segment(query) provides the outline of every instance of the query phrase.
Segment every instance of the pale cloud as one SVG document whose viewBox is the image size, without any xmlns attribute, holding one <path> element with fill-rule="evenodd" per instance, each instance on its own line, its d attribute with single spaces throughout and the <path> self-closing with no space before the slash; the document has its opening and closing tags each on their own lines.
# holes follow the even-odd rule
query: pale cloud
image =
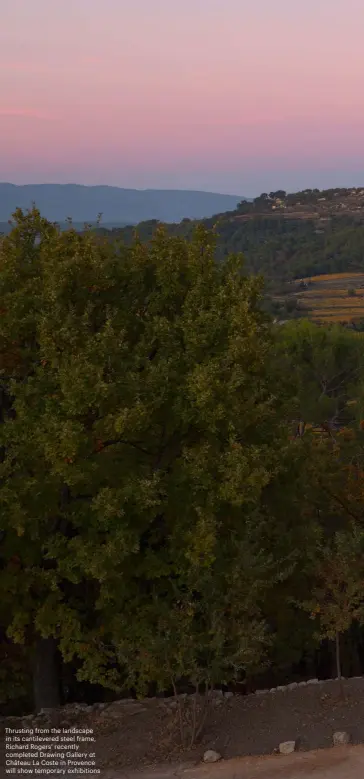
<svg viewBox="0 0 364 779">
<path fill-rule="evenodd" d="M 97 65 L 101 65 L 105 63 L 105 57 L 97 56 L 84 56 L 76 54 L 68 54 L 67 61 L 61 56 L 52 59 L 53 61 L 36 62 L 32 61 L 12 61 L 10 60 L 0 61 L 0 72 L 31 74 L 48 74 L 52 71 L 63 71 L 70 68 Z"/>
<path fill-rule="evenodd" d="M 0 116 L 5 117 L 21 117 L 38 119 L 43 120 L 47 120 L 50 118 L 47 114 L 43 113 L 31 108 L 0 108 Z"/>
<path fill-rule="evenodd" d="M 81 63 L 86 64 L 101 64 L 105 63 L 105 57 L 97 56 L 86 56 L 81 58 Z"/>
<path fill-rule="evenodd" d="M 44 65 L 39 64 L 30 62 L 18 61 L 0 61 L 0 71 L 6 71 L 26 73 L 27 72 L 41 72 L 46 69 Z"/>
</svg>

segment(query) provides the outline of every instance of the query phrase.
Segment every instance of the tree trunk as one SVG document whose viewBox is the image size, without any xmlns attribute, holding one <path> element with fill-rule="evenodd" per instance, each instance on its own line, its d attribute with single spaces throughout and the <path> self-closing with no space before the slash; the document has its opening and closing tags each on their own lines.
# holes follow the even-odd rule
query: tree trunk
<svg viewBox="0 0 364 779">
<path fill-rule="evenodd" d="M 33 677 L 33 685 L 34 705 L 37 714 L 43 708 L 58 708 L 60 704 L 59 673 L 57 658 L 57 646 L 56 641 L 52 638 L 39 638 L 36 641 L 34 654 Z"/>
<path fill-rule="evenodd" d="M 344 698 L 344 691 L 342 679 L 341 667 L 340 644 L 340 633 L 336 631 L 336 659 L 337 673 L 337 677 L 339 681 L 339 685 L 340 693 L 341 698 Z"/>
<path fill-rule="evenodd" d="M 340 650 L 340 636 L 339 632 L 336 632 L 336 661 L 337 677 L 341 682 L 341 669 Z"/>
</svg>

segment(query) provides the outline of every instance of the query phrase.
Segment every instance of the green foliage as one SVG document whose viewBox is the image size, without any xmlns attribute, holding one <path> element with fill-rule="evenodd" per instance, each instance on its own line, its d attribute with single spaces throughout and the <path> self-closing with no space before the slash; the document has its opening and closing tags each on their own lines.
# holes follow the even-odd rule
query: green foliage
<svg viewBox="0 0 364 779">
<path fill-rule="evenodd" d="M 248 274 L 240 253 L 216 253 L 221 225 L 212 232 L 186 221 L 179 231 L 149 223 L 143 236 L 125 233 L 123 242 L 94 231 L 58 230 L 34 209 L 28 214 L 17 211 L 13 231 L 0 242 L 0 386 L 1 390 L 0 461 L 0 548 L 1 624 L 11 647 L 23 647 L 20 664 L 29 660 L 39 637 L 55 636 L 64 660 L 77 665 L 79 678 L 117 690 L 131 686 L 144 695 L 152 681 L 161 691 L 189 680 L 197 688 L 247 678 L 273 662 L 274 669 L 285 669 L 316 644 L 315 626 L 296 604 L 321 603 L 320 636 L 346 631 L 361 612 L 361 507 L 363 495 L 363 336 L 338 327 L 321 328 L 302 320 L 274 328 L 264 312 L 262 279 Z M 336 595 L 329 595 L 329 561 L 338 573 Z M 245 235 L 261 243 L 261 228 L 252 221 Z M 345 608 L 343 591 L 351 601 Z M 239 236 L 231 248 L 239 249 Z"/>
<path fill-rule="evenodd" d="M 364 624 L 364 608 L 363 597 L 364 575 L 363 553 L 364 549 L 364 534 L 361 527 L 353 525 L 349 530 L 336 532 L 332 539 L 327 540 L 318 552 L 314 586 L 311 598 L 302 604 L 304 608 L 318 624 L 317 636 L 318 640 L 326 638 L 335 641 L 336 653 L 337 675 L 341 678 L 340 636 L 349 630 L 354 622 Z"/>
<path fill-rule="evenodd" d="M 285 376 L 289 372 L 292 402 L 296 404 L 298 418 L 314 425 L 327 425 L 332 431 L 361 418 L 364 369 L 364 341 L 362 335 L 338 326 L 322 328 L 306 320 L 295 322 L 289 322 L 277 330 L 276 336 L 280 355 L 280 368 Z M 350 401 L 355 398 L 357 402 L 353 406 Z"/>
<path fill-rule="evenodd" d="M 257 663 L 268 642 L 262 608 L 270 587 L 282 577 L 281 567 L 265 541 L 267 518 L 262 508 L 264 494 L 281 472 L 288 443 L 282 419 L 283 404 L 267 370 L 272 341 L 268 323 L 260 311 L 261 281 L 243 276 L 240 257 L 231 256 L 222 264 L 215 263 L 214 238 L 200 226 L 188 243 L 159 229 L 148 248 L 137 239 L 128 247 L 95 239 L 92 233 L 60 232 L 34 210 L 29 214 L 16 213 L 16 225 L 1 247 L 0 294 L 3 306 L 0 327 L 2 345 L 1 384 L 9 404 L 0 431 L 2 454 L 0 493 L 1 525 L 5 532 L 1 586 L 9 594 L 4 602 L 8 637 L 32 645 L 37 635 L 56 637 L 65 660 L 81 659 L 80 678 L 115 686 L 126 680 L 142 689 L 151 676 L 162 686 L 185 675 L 204 682 L 238 674 Z"/>
<path fill-rule="evenodd" d="M 343 633 L 348 630 L 354 620 L 362 622 L 364 618 L 363 589 L 364 583 L 364 535 L 362 529 L 354 525 L 351 529 L 345 532 L 336 532 L 332 539 L 319 550 L 317 560 L 316 585 L 313 590 L 311 599 L 305 602 L 304 606 L 311 614 L 312 618 L 317 618 L 320 625 L 320 638 L 326 637 L 334 640 L 337 633 Z"/>
</svg>

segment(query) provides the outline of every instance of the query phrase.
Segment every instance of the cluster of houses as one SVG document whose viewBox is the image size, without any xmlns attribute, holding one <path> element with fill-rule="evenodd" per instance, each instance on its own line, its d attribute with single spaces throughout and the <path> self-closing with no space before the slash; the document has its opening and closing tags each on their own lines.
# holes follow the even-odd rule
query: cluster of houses
<svg viewBox="0 0 364 779">
<path fill-rule="evenodd" d="M 324 190 L 324 191 L 308 189 L 297 193 L 287 193 L 283 190 L 267 193 L 263 193 L 252 201 L 242 201 L 238 206 L 238 216 L 233 215 L 230 219 L 238 218 L 246 221 L 253 218 L 266 216 L 270 215 L 276 217 L 284 216 L 284 218 L 297 220 L 312 219 L 322 222 L 329 222 L 334 215 L 353 215 L 357 218 L 364 216 L 364 188 L 339 189 Z"/>
<path fill-rule="evenodd" d="M 362 212 L 364 208 L 364 189 L 352 189 L 344 191 L 340 190 L 331 194 L 331 197 L 321 196 L 316 199 L 314 197 L 311 202 L 303 202 L 298 200 L 293 203 L 282 197 L 274 197 L 268 196 L 267 198 L 271 211 L 277 211 L 284 210 L 286 214 L 315 212 L 316 215 L 320 216 L 344 211 L 348 213 Z"/>
</svg>

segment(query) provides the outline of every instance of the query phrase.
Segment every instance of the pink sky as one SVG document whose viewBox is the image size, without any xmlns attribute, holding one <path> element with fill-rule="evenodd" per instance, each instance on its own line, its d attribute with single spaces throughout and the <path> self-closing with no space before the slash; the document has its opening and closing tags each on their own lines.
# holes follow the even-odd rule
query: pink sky
<svg viewBox="0 0 364 779">
<path fill-rule="evenodd" d="M 364 0 L 182 0 L 44 0 L 1 0 L 0 53 L 0 180 L 21 183 L 50 181 L 111 184 L 128 187 L 193 188 L 254 195 L 265 189 L 364 184 L 364 60 L 362 41 L 364 26 Z"/>
</svg>

